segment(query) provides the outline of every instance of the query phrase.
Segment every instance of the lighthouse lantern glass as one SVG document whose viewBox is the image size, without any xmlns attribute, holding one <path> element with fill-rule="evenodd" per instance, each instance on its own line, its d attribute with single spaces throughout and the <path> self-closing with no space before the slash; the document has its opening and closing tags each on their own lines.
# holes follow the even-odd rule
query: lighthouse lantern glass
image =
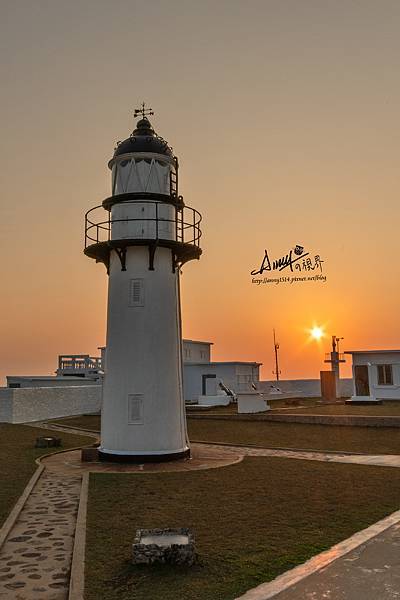
<svg viewBox="0 0 400 600">
<path fill-rule="evenodd" d="M 127 193 L 147 192 L 170 195 L 171 191 L 171 182 L 176 174 L 175 163 L 173 159 L 169 159 L 160 155 L 121 155 L 115 161 L 112 167 L 112 195 Z"/>
</svg>

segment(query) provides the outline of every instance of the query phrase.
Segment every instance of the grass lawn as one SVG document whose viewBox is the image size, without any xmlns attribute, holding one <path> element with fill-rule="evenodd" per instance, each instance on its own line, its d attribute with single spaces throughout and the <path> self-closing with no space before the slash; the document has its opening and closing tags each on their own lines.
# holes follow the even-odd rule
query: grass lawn
<svg viewBox="0 0 400 600">
<path fill-rule="evenodd" d="M 250 588 L 271 579 L 398 509 L 400 501 L 400 470 L 393 468 L 323 463 L 285 459 L 249 457 L 241 463 L 223 468 L 179 473 L 91 474 L 88 511 L 86 557 L 86 577 L 85 600 L 232 600 Z M 134 566 L 130 564 L 131 545 L 137 528 L 175 527 L 190 526 L 195 532 L 199 563 L 191 568 L 163 566 Z"/>
<path fill-rule="evenodd" d="M 191 419 L 189 415 L 188 422 L 189 437 L 193 441 L 221 442 L 231 444 L 248 444 L 263 447 L 278 447 L 321 450 L 356 452 L 371 454 L 400 454 L 400 428 L 356 427 L 273 422 L 256 420 L 250 421 L 228 420 L 218 420 L 217 416 L 212 420 L 203 420 Z M 89 429 L 96 431 L 100 431 L 100 416 L 90 415 L 53 421 L 60 424 Z"/>
<path fill-rule="evenodd" d="M 188 419 L 189 440 L 221 442 L 232 444 L 248 444 L 263 447 L 278 447 L 306 449 L 357 452 L 372 454 L 400 454 L 400 428 L 391 428 L 339 426 L 258 421 L 220 420 L 216 417 L 212 420 L 206 420 Z"/>
<path fill-rule="evenodd" d="M 58 434 L 56 432 L 22 425 L 16 425 L 0 423 L 0 526 L 1 526 L 15 503 L 23 491 L 27 483 L 37 467 L 35 459 L 42 455 L 59 450 L 59 448 L 34 449 L 35 439 L 40 436 L 52 436 L 57 435 L 62 438 L 63 448 L 68 448 L 91 444 L 94 439 L 86 437 L 62 433 Z"/>
<path fill-rule="evenodd" d="M 47 422 L 69 427 L 80 428 L 98 432 L 100 431 L 100 422 L 101 418 L 100 415 L 81 415 L 83 416 L 69 417 L 60 419 L 60 418 Z"/>
<path fill-rule="evenodd" d="M 310 415 L 314 414 L 329 415 L 344 415 L 367 416 L 400 416 L 400 401 L 387 401 L 379 405 L 373 405 L 369 406 L 365 405 L 354 405 L 338 404 L 322 406 L 324 405 L 316 405 L 311 408 L 305 408 L 299 407 L 282 410 L 277 409 L 274 413 L 293 414 L 305 414 Z"/>
</svg>

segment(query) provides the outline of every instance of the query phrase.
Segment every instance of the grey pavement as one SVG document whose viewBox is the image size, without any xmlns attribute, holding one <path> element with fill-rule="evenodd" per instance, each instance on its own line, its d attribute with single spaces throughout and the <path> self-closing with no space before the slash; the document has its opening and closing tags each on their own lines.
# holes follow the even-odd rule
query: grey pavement
<svg viewBox="0 0 400 600">
<path fill-rule="evenodd" d="M 391 600 L 400 599 L 400 524 L 396 524 L 381 534 L 371 539 L 343 557 L 336 560 L 330 565 L 311 575 L 284 591 L 272 597 L 277 600 Z"/>
</svg>

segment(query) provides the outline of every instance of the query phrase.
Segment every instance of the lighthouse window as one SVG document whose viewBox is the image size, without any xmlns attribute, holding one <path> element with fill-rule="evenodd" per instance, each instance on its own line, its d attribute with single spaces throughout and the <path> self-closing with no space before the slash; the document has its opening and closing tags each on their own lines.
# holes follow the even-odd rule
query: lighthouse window
<svg viewBox="0 0 400 600">
<path fill-rule="evenodd" d="M 144 283 L 143 279 L 131 279 L 129 289 L 129 307 L 144 307 Z"/>
<path fill-rule="evenodd" d="M 128 424 L 143 424 L 143 394 L 129 394 L 128 397 Z"/>
</svg>

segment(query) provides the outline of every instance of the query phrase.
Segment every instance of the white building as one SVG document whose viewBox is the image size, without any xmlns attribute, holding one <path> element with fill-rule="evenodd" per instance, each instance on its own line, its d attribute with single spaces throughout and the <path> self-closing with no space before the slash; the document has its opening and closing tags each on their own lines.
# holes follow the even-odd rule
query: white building
<svg viewBox="0 0 400 600">
<path fill-rule="evenodd" d="M 58 367 L 56 371 L 56 375 L 28 376 L 6 376 L 8 388 L 62 387 L 71 386 L 96 385 L 101 385 L 103 376 L 102 364 L 104 348 L 99 348 L 102 352 L 102 357 L 93 357 L 89 355 L 59 355 L 58 360 Z"/>
<path fill-rule="evenodd" d="M 220 390 L 220 383 L 235 394 L 258 388 L 259 382 L 259 370 L 261 363 L 255 362 L 233 361 L 215 362 L 211 361 L 211 342 L 188 340 L 183 340 L 184 380 L 184 396 L 186 402 L 194 403 L 198 402 L 200 396 L 216 396 Z"/>
<path fill-rule="evenodd" d="M 344 353 L 352 355 L 353 387 L 353 393 L 350 402 L 360 403 L 377 402 L 384 400 L 400 400 L 400 350 L 369 350 L 365 351 L 348 351 Z"/>
</svg>

